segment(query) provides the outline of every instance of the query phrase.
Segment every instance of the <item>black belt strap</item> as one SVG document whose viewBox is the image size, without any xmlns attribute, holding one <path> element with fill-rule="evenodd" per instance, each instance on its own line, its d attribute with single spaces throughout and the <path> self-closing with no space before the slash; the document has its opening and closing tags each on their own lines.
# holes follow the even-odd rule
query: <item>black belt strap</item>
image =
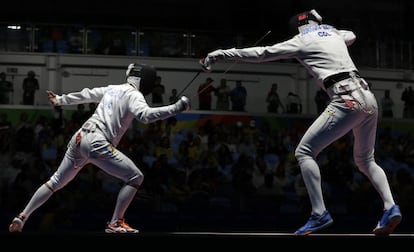
<svg viewBox="0 0 414 252">
<path fill-rule="evenodd" d="M 360 75 L 358 71 L 354 71 L 350 72 L 343 72 L 326 77 L 323 82 L 325 88 L 327 89 L 336 83 L 346 79 L 351 78 L 354 74 L 356 77 L 360 77 Z"/>
</svg>

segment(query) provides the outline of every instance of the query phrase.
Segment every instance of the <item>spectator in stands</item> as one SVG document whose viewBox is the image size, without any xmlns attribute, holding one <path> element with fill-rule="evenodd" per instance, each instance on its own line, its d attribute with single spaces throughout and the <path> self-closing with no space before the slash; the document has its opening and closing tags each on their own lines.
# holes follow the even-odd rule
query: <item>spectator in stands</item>
<svg viewBox="0 0 414 252">
<path fill-rule="evenodd" d="M 27 77 L 23 80 L 23 104 L 26 105 L 34 105 L 35 98 L 35 94 L 38 89 L 39 91 L 39 83 L 37 78 L 36 80 L 36 75 L 34 71 L 30 71 L 27 73 Z"/>
<path fill-rule="evenodd" d="M 212 78 L 208 77 L 205 82 L 200 85 L 198 89 L 199 105 L 199 110 L 211 110 L 212 100 L 212 93 L 216 91 L 216 89 L 212 84 L 212 83 L 214 80 Z"/>
<path fill-rule="evenodd" d="M 404 103 L 403 116 L 405 118 L 412 118 L 414 114 L 414 93 L 411 86 L 410 85 L 407 89 L 406 87 L 402 94 L 401 99 Z"/>
<path fill-rule="evenodd" d="M 12 82 L 6 80 L 6 76 L 7 77 L 5 72 L 1 72 L 0 75 L 0 104 L 10 104 L 10 94 L 14 93 L 13 92 L 13 86 Z"/>
<path fill-rule="evenodd" d="M 247 98 L 247 92 L 246 88 L 242 85 L 242 81 L 241 80 L 237 80 L 236 83 L 236 87 L 231 90 L 230 97 L 232 104 L 232 110 L 235 111 L 245 111 L 245 109 Z"/>
<path fill-rule="evenodd" d="M 287 113 L 296 114 L 301 114 L 302 112 L 302 106 L 300 96 L 292 92 L 289 92 L 287 98 Z"/>
<path fill-rule="evenodd" d="M 173 88 L 171 91 L 171 93 L 169 99 L 169 103 L 172 104 L 178 101 L 179 97 L 177 95 L 178 91 L 177 93 L 177 89 Z"/>
<path fill-rule="evenodd" d="M 223 78 L 220 81 L 220 85 L 216 89 L 215 95 L 217 96 L 216 105 L 216 110 L 224 111 L 228 111 L 230 107 L 230 95 L 231 91 L 229 87 L 227 85 L 227 80 Z"/>
<path fill-rule="evenodd" d="M 161 84 L 162 80 L 161 76 L 157 75 L 153 89 L 151 95 L 152 93 L 152 105 L 155 106 L 161 106 L 164 104 L 164 100 L 163 96 L 165 93 L 165 87 L 162 83 Z"/>
<path fill-rule="evenodd" d="M 278 85 L 277 83 L 273 83 L 271 86 L 271 88 L 268 93 L 266 97 L 266 102 L 268 103 L 267 108 L 267 112 L 272 113 L 278 113 L 280 108 L 281 108 L 283 112 L 285 109 L 278 93 L 277 88 L 278 90 Z"/>
<path fill-rule="evenodd" d="M 382 113 L 382 117 L 388 118 L 392 118 L 393 116 L 393 112 L 394 102 L 392 98 L 390 96 L 390 90 L 385 90 L 384 93 L 384 97 L 382 97 L 380 101 L 381 105 Z"/>
</svg>

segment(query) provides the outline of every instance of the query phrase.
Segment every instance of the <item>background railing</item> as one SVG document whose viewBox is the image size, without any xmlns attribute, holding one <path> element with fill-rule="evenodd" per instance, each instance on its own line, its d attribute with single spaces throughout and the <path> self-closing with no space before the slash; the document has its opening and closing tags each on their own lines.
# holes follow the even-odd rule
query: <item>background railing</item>
<svg viewBox="0 0 414 252">
<path fill-rule="evenodd" d="M 0 23 L 0 51 L 25 52 L 33 52 L 83 54 L 94 54 L 159 57 L 198 58 L 204 57 L 206 53 L 217 48 L 225 48 L 250 46 L 267 31 L 248 32 L 244 33 L 224 31 L 210 31 L 179 29 L 168 29 L 125 26 L 84 25 L 68 24 L 30 23 Z M 363 67 L 402 69 L 412 69 L 414 64 L 414 43 L 410 40 L 403 40 L 392 37 L 381 39 L 359 39 L 350 49 L 357 65 Z M 282 40 L 283 38 L 271 33 L 267 38 L 261 41 L 260 45 L 268 45 Z"/>
</svg>

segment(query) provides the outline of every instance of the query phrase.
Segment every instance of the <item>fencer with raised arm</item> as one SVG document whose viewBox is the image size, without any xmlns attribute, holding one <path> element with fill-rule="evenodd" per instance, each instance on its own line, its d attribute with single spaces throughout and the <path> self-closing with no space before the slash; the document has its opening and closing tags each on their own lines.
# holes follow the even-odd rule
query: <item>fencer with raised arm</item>
<svg viewBox="0 0 414 252">
<path fill-rule="evenodd" d="M 9 227 L 9 232 L 21 232 L 25 223 L 33 212 L 41 206 L 56 192 L 72 181 L 85 165 L 91 163 L 124 183 L 118 194 L 112 217 L 106 226 L 105 233 L 138 233 L 138 229 L 133 228 L 125 222 L 124 215 L 143 181 L 144 175 L 131 159 L 116 147 L 134 119 L 146 124 L 171 117 L 190 109 L 190 100 L 183 95 L 175 104 L 159 107 L 150 107 L 144 97 L 151 92 L 156 76 L 156 67 L 138 63 L 133 63 L 128 66 L 126 73 L 126 83 L 92 88 L 85 88 L 81 91 L 58 95 L 51 91 L 47 91 L 49 101 L 52 105 L 57 106 L 85 103 L 98 103 L 95 111 L 87 121 L 73 135 L 68 144 L 64 157 L 59 166 L 49 180 L 39 187 L 23 210 L 13 220 Z"/>
<path fill-rule="evenodd" d="M 368 84 L 358 71 L 348 52 L 348 47 L 356 40 L 356 36 L 352 31 L 338 29 L 331 25 L 322 23 L 322 17 L 314 9 L 293 16 L 289 22 L 293 37 L 285 41 L 268 46 L 259 46 L 243 48 L 219 49 L 209 53 L 206 57 L 199 61 L 204 71 L 211 71 L 214 63 L 220 60 L 228 60 L 259 63 L 287 59 L 295 59 L 304 66 L 315 79 L 317 84 L 329 95 L 330 101 L 325 110 L 312 124 L 307 130 L 296 148 L 295 153 L 311 203 L 311 216 L 304 226 L 295 231 L 295 235 L 306 235 L 327 227 L 332 224 L 333 220 L 325 205 L 321 185 L 321 174 L 316 158 L 320 152 L 335 141 L 352 131 L 354 139 L 353 154 L 355 164 L 358 168 L 369 180 L 378 193 L 383 203 L 383 209 L 382 216 L 373 230 L 375 235 L 389 235 L 400 222 L 402 217 L 399 207 L 395 202 L 385 172 L 375 161 L 374 150 L 376 138 L 378 111 L 378 107 L 376 99 Z"/>
</svg>

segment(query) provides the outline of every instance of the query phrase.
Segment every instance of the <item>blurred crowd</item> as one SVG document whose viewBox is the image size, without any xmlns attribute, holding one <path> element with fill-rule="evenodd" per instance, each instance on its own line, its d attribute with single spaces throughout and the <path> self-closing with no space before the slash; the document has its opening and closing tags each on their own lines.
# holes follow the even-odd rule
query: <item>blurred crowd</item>
<svg viewBox="0 0 414 252">
<path fill-rule="evenodd" d="M 208 119 L 194 127 L 186 127 L 178 118 L 173 118 L 146 125 L 136 123 L 128 131 L 118 147 L 133 160 L 144 173 L 144 181 L 130 210 L 129 215 L 145 213 L 216 214 L 258 214 L 287 215 L 309 213 L 307 193 L 294 156 L 294 150 L 303 132 L 301 127 L 276 127 L 260 117 L 245 117 L 250 119 L 218 124 L 213 120 Z M 12 215 L 25 204 L 38 185 L 46 181 L 56 168 L 64 153 L 66 145 L 74 130 L 80 127 L 90 111 L 75 112 L 69 116 L 65 116 L 61 108 L 57 107 L 50 116 L 39 115 L 33 123 L 25 111 L 21 112 L 19 121 L 15 125 L 9 122 L 6 113 L 1 113 L 0 126 L 0 161 L 2 165 L 0 171 L 0 209 Z M 378 197 L 367 179 L 356 169 L 352 159 L 352 134 L 349 133 L 320 154 L 318 158 L 324 183 L 323 187 L 329 207 L 334 214 L 361 216 L 378 216 L 381 202 L 379 198 L 376 205 L 364 200 Z M 71 224 L 65 214 L 96 213 L 111 212 L 104 208 L 110 206 L 121 185 L 118 181 L 92 165 L 87 165 L 68 187 L 55 194 L 54 199 L 39 211 L 46 211 L 50 207 L 54 208 L 55 215 L 50 222 Z M 377 141 L 376 158 L 388 175 L 397 200 L 403 212 L 408 213 L 414 211 L 414 141 L 410 133 L 396 132 L 393 128 L 380 128 Z M 297 118 L 304 121 L 296 125 L 308 123 L 307 119 Z M 289 118 L 278 117 L 278 120 L 293 120 Z M 49 214 L 44 219 L 51 218 Z"/>
</svg>

